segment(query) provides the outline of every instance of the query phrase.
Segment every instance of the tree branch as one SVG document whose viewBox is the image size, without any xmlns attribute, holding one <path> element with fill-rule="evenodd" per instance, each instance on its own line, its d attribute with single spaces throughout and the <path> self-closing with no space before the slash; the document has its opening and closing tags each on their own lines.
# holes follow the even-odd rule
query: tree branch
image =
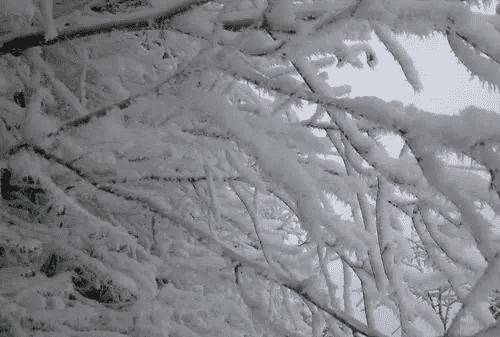
<svg viewBox="0 0 500 337">
<path fill-rule="evenodd" d="M 77 27 L 61 31 L 57 37 L 49 41 L 45 41 L 45 32 L 40 31 L 21 36 L 18 36 L 7 41 L 0 47 L 0 56 L 7 54 L 12 54 L 18 57 L 22 52 L 31 47 L 56 44 L 62 41 L 68 40 L 106 33 L 118 30 L 133 31 L 138 31 L 147 29 L 152 26 L 161 24 L 176 15 L 186 12 L 192 8 L 209 2 L 211 0 L 187 0 L 185 1 L 178 1 L 169 8 L 159 12 L 155 9 L 141 11 L 132 14 L 106 18 L 106 22 L 94 24 L 83 27 Z"/>
</svg>

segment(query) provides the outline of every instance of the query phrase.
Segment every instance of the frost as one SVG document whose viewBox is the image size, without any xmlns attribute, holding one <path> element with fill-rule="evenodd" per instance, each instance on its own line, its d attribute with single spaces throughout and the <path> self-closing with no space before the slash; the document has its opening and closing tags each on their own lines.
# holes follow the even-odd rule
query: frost
<svg viewBox="0 0 500 337">
<path fill-rule="evenodd" d="M 498 114 L 471 106 L 470 106 L 460 111 L 461 120 L 460 123 L 460 129 L 456 130 L 456 134 L 460 134 L 466 140 L 469 146 L 480 139 L 486 139 L 493 136 L 495 131 L 500 125 L 500 119 Z"/>
<path fill-rule="evenodd" d="M 57 32 L 56 25 L 54 20 L 53 5 L 53 0 L 40 0 L 40 11 L 43 17 L 45 33 L 45 40 L 47 41 L 56 38 L 58 33 Z"/>
<path fill-rule="evenodd" d="M 390 34 L 385 27 L 383 27 L 377 24 L 373 24 L 374 30 L 378 37 L 385 46 L 389 52 L 393 55 L 394 59 L 399 63 L 407 79 L 412 86 L 414 91 L 418 92 L 422 90 L 423 86 L 419 78 L 418 73 L 416 69 L 413 64 L 413 60 L 411 58 L 397 41 Z"/>
<path fill-rule="evenodd" d="M 279 30 L 287 31 L 293 29 L 295 19 L 295 15 L 293 9 L 293 0 L 274 0 L 271 4 L 270 10 L 266 13 L 266 17 L 272 27 Z"/>
<path fill-rule="evenodd" d="M 195 8 L 195 9 L 184 15 L 178 16 L 173 20 L 173 24 L 177 27 L 183 31 L 192 33 L 196 34 L 209 35 L 211 34 L 214 28 L 214 22 L 216 19 L 216 13 L 214 12 L 211 13 L 199 8 Z"/>
<path fill-rule="evenodd" d="M 27 28 L 30 24 L 34 17 L 37 10 L 36 6 L 33 4 L 32 0 L 22 0 L 18 1 L 14 0 L 4 0 L 0 2 L 0 23 L 3 30 L 13 31 L 14 33 L 19 34 L 22 30 Z"/>
<path fill-rule="evenodd" d="M 493 27 L 488 21 L 483 19 L 482 15 L 477 14 L 469 17 L 468 19 L 460 29 L 467 37 L 469 41 L 475 45 L 477 49 L 490 56 L 494 60 L 500 60 L 500 49 L 497 44 L 498 39 L 500 39 L 500 33 L 496 30 Z"/>
<path fill-rule="evenodd" d="M 101 74 L 113 77 L 119 77 L 123 80 L 142 84 L 146 83 L 149 76 L 149 72 L 142 63 L 129 57 L 116 55 L 112 57 L 89 61 L 90 65 L 100 72 Z"/>
<path fill-rule="evenodd" d="M 132 293 L 136 293 L 138 292 L 138 288 L 136 282 L 130 277 L 118 271 L 112 271 L 111 276 L 113 280 L 116 284 L 117 285 L 125 289 L 126 289 Z"/>
<path fill-rule="evenodd" d="M 34 144 L 40 145 L 44 144 L 47 135 L 58 130 L 58 122 L 55 118 L 48 116 L 41 110 L 42 103 L 53 103 L 53 97 L 50 91 L 43 88 L 39 88 L 32 97 L 26 109 L 26 115 L 22 130 L 23 136 L 25 140 Z"/>
<path fill-rule="evenodd" d="M 23 133 L 26 140 L 35 144 L 44 144 L 45 138 L 48 135 L 57 131 L 59 126 L 59 122 L 55 119 L 47 116 L 37 111 L 32 111 L 27 117 L 23 126 Z"/>
<path fill-rule="evenodd" d="M 264 54 L 278 47 L 280 43 L 276 41 L 268 34 L 262 31 L 252 31 L 248 33 L 241 33 L 236 39 L 238 47 L 244 52 L 249 54 L 254 55 Z"/>
<path fill-rule="evenodd" d="M 12 0 L 3 0 L 0 7 L 2 14 L 15 16 L 16 15 L 26 15 L 31 17 L 34 16 L 36 9 L 32 1 L 33 0 L 22 0 L 18 1 Z"/>
<path fill-rule="evenodd" d="M 120 100 L 127 98 L 130 94 L 130 91 L 123 86 L 118 76 L 102 76 L 104 77 L 100 78 L 99 84 L 101 85 L 113 95 L 115 99 Z"/>
<path fill-rule="evenodd" d="M 52 16 L 47 6 L 39 7 L 34 19 L 31 1 L 4 1 L 0 5 L 1 54 L 0 59 L 1 206 L 0 211 L 0 331 L 10 336 L 108 337 L 245 336 L 338 336 L 357 335 L 383 337 L 384 322 L 400 328 L 394 334 L 408 336 L 459 335 L 496 336 L 499 297 L 498 220 L 494 212 L 500 209 L 498 141 L 499 114 L 470 106 L 449 117 L 373 97 L 351 97 L 349 78 L 334 87 L 328 84 L 332 66 L 375 67 L 379 61 L 369 39 L 374 31 L 416 91 L 422 89 L 413 61 L 393 35 L 444 33 L 456 57 L 478 78 L 495 90 L 498 85 L 499 17 L 474 13 L 466 6 L 478 2 L 366 0 L 244 1 L 115 1 L 75 7 L 68 2 L 53 3 L 57 23 L 46 21 L 45 30 L 29 35 Z M 38 44 L 60 32 L 68 41 L 51 40 L 45 45 L 18 51 L 11 42 L 22 41 Z M 302 120 L 304 109 L 316 109 L 310 120 Z M 389 149 L 387 135 L 397 140 L 397 149 Z M 385 307 L 382 322 L 379 307 Z"/>
<path fill-rule="evenodd" d="M 498 74 L 499 70 L 490 59 L 483 56 L 477 51 L 467 46 L 463 40 L 452 34 L 448 39 L 450 46 L 457 57 L 469 70 L 473 76 L 477 76 L 482 83 L 487 83 L 489 88 L 498 91 L 500 87 Z"/>
<path fill-rule="evenodd" d="M 28 176 L 39 177 L 41 174 L 41 163 L 39 158 L 33 154 L 28 152 L 23 151 L 10 159 L 9 164 L 13 172 L 14 172 L 20 176 Z"/>
</svg>

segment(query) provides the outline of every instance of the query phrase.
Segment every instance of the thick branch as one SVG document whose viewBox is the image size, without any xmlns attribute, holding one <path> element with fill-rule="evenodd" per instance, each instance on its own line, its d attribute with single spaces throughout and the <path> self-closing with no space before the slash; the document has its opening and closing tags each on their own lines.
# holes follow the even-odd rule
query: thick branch
<svg viewBox="0 0 500 337">
<path fill-rule="evenodd" d="M 25 50 L 32 47 L 46 45 L 52 45 L 63 41 L 68 40 L 106 33 L 118 30 L 133 31 L 138 31 L 147 29 L 152 26 L 159 25 L 176 15 L 183 13 L 196 6 L 199 6 L 211 0 L 188 0 L 186 1 L 178 1 L 169 8 L 161 11 L 153 10 L 142 11 L 128 15 L 122 15 L 116 18 L 109 18 L 106 22 L 102 23 L 94 24 L 83 27 L 77 27 L 62 31 L 55 39 L 45 41 L 45 32 L 40 31 L 26 35 L 16 37 L 4 43 L 0 48 L 0 56 L 7 54 L 19 55 Z"/>
</svg>

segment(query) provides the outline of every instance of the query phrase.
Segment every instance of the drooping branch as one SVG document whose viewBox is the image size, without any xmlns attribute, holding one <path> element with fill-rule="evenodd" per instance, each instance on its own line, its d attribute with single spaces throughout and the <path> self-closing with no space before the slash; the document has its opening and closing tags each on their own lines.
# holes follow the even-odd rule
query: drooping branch
<svg viewBox="0 0 500 337">
<path fill-rule="evenodd" d="M 40 148 L 29 147 L 38 155 L 50 161 L 61 165 L 77 175 L 98 190 L 114 195 L 129 201 L 133 201 L 145 206 L 148 210 L 165 218 L 185 228 L 190 232 L 210 241 L 217 241 L 216 243 L 222 246 L 222 254 L 252 269 L 261 276 L 294 291 L 300 296 L 347 326 L 354 331 L 362 334 L 368 337 L 388 337 L 379 332 L 368 327 L 363 323 L 341 311 L 330 307 L 306 291 L 303 284 L 282 274 L 277 270 L 270 270 L 267 266 L 256 260 L 252 260 L 241 254 L 219 240 L 215 240 L 209 230 L 196 225 L 184 217 L 176 214 L 176 212 L 159 203 L 152 198 L 146 195 L 138 194 L 134 191 L 128 190 L 112 184 L 101 183 L 95 180 L 82 169 L 56 156 L 51 154 Z"/>
</svg>

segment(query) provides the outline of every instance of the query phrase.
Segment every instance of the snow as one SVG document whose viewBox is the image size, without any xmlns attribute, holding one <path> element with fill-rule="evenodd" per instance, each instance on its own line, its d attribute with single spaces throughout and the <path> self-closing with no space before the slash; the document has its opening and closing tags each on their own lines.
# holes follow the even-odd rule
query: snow
<svg viewBox="0 0 500 337">
<path fill-rule="evenodd" d="M 132 278 L 121 272 L 116 270 L 112 270 L 110 275 L 114 283 L 118 286 L 123 288 L 132 293 L 136 293 L 138 292 L 138 288 L 137 284 Z"/>
<path fill-rule="evenodd" d="M 93 60 L 89 60 L 89 65 L 96 69 L 101 74 L 109 76 L 110 78 L 114 78 L 118 77 L 123 80 L 143 84 L 145 84 L 150 72 L 145 67 L 142 63 L 130 57 L 119 55 L 115 55 L 110 57 Z"/>
<path fill-rule="evenodd" d="M 56 24 L 54 20 L 53 5 L 53 0 L 40 0 L 40 11 L 42 15 L 43 19 L 43 23 L 45 31 L 45 40 L 47 41 L 56 38 L 58 33 L 56 28 Z"/>
<path fill-rule="evenodd" d="M 422 336 L 421 328 L 444 334 L 438 315 L 428 303 L 419 299 L 426 291 L 446 287 L 462 305 L 449 335 L 457 331 L 475 333 L 493 323 L 486 300 L 499 286 L 498 236 L 494 235 L 494 221 L 484 213 L 500 209 L 497 179 L 450 167 L 446 154 L 464 155 L 494 174 L 500 166 L 496 142 L 500 121 L 498 114 L 469 106 L 454 116 L 437 115 L 373 97 L 349 97 L 350 85 L 329 87 L 324 70 L 332 65 L 375 66 L 377 59 L 367 40 L 373 28 L 416 91 L 422 87 L 410 57 L 391 34 L 402 32 L 426 35 L 432 30 L 448 30 L 451 48 L 472 73 L 495 88 L 500 37 L 498 20 L 470 12 L 464 4 L 447 1 L 373 0 L 361 1 L 322 1 L 258 0 L 235 3 L 175 2 L 153 0 L 153 9 L 130 9 L 132 14 L 97 14 L 86 8 L 72 28 L 101 23 L 140 19 L 179 8 L 183 10 L 169 19 L 168 32 L 154 28 L 136 34 L 117 32 L 83 39 L 89 55 L 83 62 L 69 45 L 27 51 L 22 57 L 7 57 L 13 70 L 0 77 L 3 132 L 24 146 L 3 154 L 2 164 L 13 171 L 23 202 L 4 200 L 0 213 L 0 287 L 1 312 L 19 326 L 32 319 L 53 324 L 55 335 L 123 337 L 133 331 L 142 336 L 200 336 L 321 335 L 327 325 L 336 336 L 348 335 L 347 329 L 358 329 L 359 335 L 382 336 L 374 308 L 382 305 L 408 336 Z M 111 106 L 139 91 L 148 93 L 123 110 L 117 107 L 76 127 L 67 123 L 102 106 Z M 32 175 L 44 191 L 42 201 L 30 199 L 20 178 Z M 53 276 L 21 276 L 21 264 L 43 263 Z M 28 106 L 24 109 L 12 102 L 10 81 L 19 88 L 27 87 Z M 317 111 L 308 122 L 297 118 L 304 102 L 317 104 Z M 378 135 L 396 135 L 399 154 L 390 152 Z M 29 2 L 2 2 L 13 13 L 29 10 Z M 74 80 L 63 75 L 69 63 L 87 73 Z M 412 226 L 419 249 L 419 258 L 409 240 Z M 46 160 L 29 148 L 44 147 Z M 492 327 L 477 336 L 491 336 L 499 327 Z M 61 120 L 69 127 L 55 136 Z M 4 305 L 13 295 L 18 305 Z M 312 128 L 328 129 L 319 136 Z M 344 266 L 344 273 L 338 273 L 335 265 Z M 171 71 L 158 71 L 166 63 Z M 114 292 L 105 299 L 98 297 L 107 292 Z M 156 91 L 159 80 L 167 84 Z"/>
<path fill-rule="evenodd" d="M 32 153 L 25 151 L 23 151 L 12 157 L 9 161 L 10 168 L 13 172 L 21 177 L 25 176 L 40 177 L 41 173 L 42 164 L 40 158 Z"/>
<path fill-rule="evenodd" d="M 59 122 L 55 118 L 48 116 L 41 111 L 42 103 L 53 103 L 53 97 L 50 91 L 40 87 L 31 98 L 26 110 L 26 115 L 22 130 L 23 137 L 27 141 L 37 145 L 43 145 L 47 139 L 46 138 L 47 135 L 58 130 Z"/>
<path fill-rule="evenodd" d="M 214 24 L 217 18 L 217 12 L 209 12 L 197 7 L 196 8 L 183 15 L 177 16 L 172 20 L 172 24 L 179 29 L 184 32 L 189 33 L 205 36 L 209 36 L 214 30 L 215 25 Z"/>
<path fill-rule="evenodd" d="M 275 142 L 262 132 L 267 128 L 263 125 L 253 126 L 247 122 L 239 112 L 224 102 L 217 101 L 216 96 L 210 96 L 203 92 L 198 92 L 192 96 L 197 97 L 198 104 L 202 103 L 206 109 L 209 105 L 212 111 L 218 111 L 219 123 L 230 131 L 233 135 L 237 136 L 240 143 L 252 153 L 265 171 L 275 182 L 281 185 L 293 195 L 296 201 L 299 214 L 303 219 L 305 227 L 311 232 L 315 240 L 319 239 L 319 226 L 322 221 L 323 213 L 320 199 L 313 187 L 315 184 L 309 176 L 303 172 L 292 153 Z"/>
<path fill-rule="evenodd" d="M 468 46 L 463 40 L 454 34 L 448 35 L 448 41 L 451 48 L 461 63 L 467 67 L 473 76 L 477 76 L 482 83 L 487 83 L 490 88 L 496 91 L 500 90 L 499 71 L 494 61 L 482 55 L 477 51 Z"/>
<path fill-rule="evenodd" d="M 242 51 L 250 55 L 255 55 L 264 54 L 274 50 L 281 44 L 280 42 L 275 40 L 266 32 L 258 30 L 259 31 L 255 31 L 243 32 L 239 34 L 235 38 L 235 45 L 239 47 Z"/>
<path fill-rule="evenodd" d="M 288 31 L 293 31 L 294 29 L 295 16 L 293 6 L 293 0 L 275 0 L 271 2 L 270 8 L 266 14 L 266 18 L 270 26 L 277 30 Z"/>
<path fill-rule="evenodd" d="M 241 22 L 253 22 L 257 21 L 261 18 L 263 10 L 260 8 L 249 8 L 251 9 L 240 10 L 242 11 L 224 12 L 220 14 L 220 20 L 224 22 L 233 24 Z"/>
<path fill-rule="evenodd" d="M 477 49 L 488 55 L 493 60 L 500 62 L 500 48 L 498 45 L 498 41 L 500 38 L 500 32 L 494 29 L 492 25 L 486 20 L 484 20 L 484 16 L 480 14 L 477 14 L 470 16 L 464 25 L 459 27 L 460 32 L 464 35 L 469 42 L 475 45 Z"/>
<path fill-rule="evenodd" d="M 443 273 L 439 271 L 436 271 L 424 273 L 420 272 L 413 268 L 409 267 L 405 267 L 403 272 L 404 274 L 404 278 L 418 289 L 436 289 L 448 285 L 448 277 Z"/>
<path fill-rule="evenodd" d="M 82 337 L 126 337 L 127 335 L 121 333 L 106 331 L 89 331 L 85 332 L 76 332 L 71 336 Z"/>
<path fill-rule="evenodd" d="M 373 26 L 375 32 L 380 41 L 384 44 L 388 51 L 392 54 L 394 58 L 400 65 L 408 81 L 412 86 L 415 92 L 419 92 L 423 90 L 423 86 L 421 82 L 417 71 L 410 56 L 399 43 L 398 41 L 391 36 L 387 28 L 380 25 L 381 24 L 374 23 Z"/>
<path fill-rule="evenodd" d="M 431 148 L 424 149 L 421 145 L 415 142 L 416 155 L 420 156 L 420 162 L 424 173 L 430 184 L 440 191 L 461 208 L 462 214 L 462 219 L 470 231 L 481 253 L 487 261 L 493 261 L 495 254 L 495 249 L 492 243 L 491 230 L 492 226 L 474 207 L 469 197 L 463 194 L 456 185 L 456 181 L 446 174 L 441 162 L 439 162 Z"/>
<path fill-rule="evenodd" d="M 168 4 L 168 1 L 164 0 L 149 0 L 150 4 L 155 8 L 161 9 L 161 8 L 165 7 L 166 4 Z"/>
<path fill-rule="evenodd" d="M 26 29 L 30 24 L 34 17 L 37 10 L 36 6 L 33 4 L 32 0 L 2 0 L 0 3 L 0 24 L 3 30 L 12 31 L 17 34 Z"/>
</svg>

